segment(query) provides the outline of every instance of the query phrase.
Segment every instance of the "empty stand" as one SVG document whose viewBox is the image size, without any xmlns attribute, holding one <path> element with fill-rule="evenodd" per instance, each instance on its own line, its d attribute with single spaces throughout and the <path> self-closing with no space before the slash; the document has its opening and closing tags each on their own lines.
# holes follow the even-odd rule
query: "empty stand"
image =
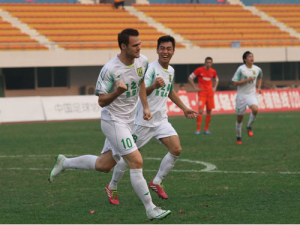
<svg viewBox="0 0 300 225">
<path fill-rule="evenodd" d="M 120 9 L 114 9 L 111 4 L 84 5 L 78 4 L 2 4 L 0 7 L 5 10 L 32 28 L 37 30 L 40 34 L 45 35 L 48 39 L 57 43 L 58 45 L 67 49 L 96 49 L 119 48 L 117 44 L 117 34 L 122 30 L 126 28 L 134 28 L 139 30 L 140 36 L 143 43 L 142 47 L 149 48 L 153 48 L 159 36 L 165 35 L 159 32 L 154 27 L 149 27 L 147 23 L 139 21 L 137 17 L 130 15 L 127 11 Z"/>
<path fill-rule="evenodd" d="M 253 5 L 261 11 L 264 11 L 267 15 L 273 17 L 278 21 L 285 23 L 288 27 L 295 29 L 299 34 L 300 30 L 300 4 L 255 4 Z"/>
<path fill-rule="evenodd" d="M 45 50 L 49 49 L 44 46 L 39 44 L 36 40 L 31 39 L 28 35 L 23 33 L 18 29 L 14 27 L 9 23 L 5 21 L 3 21 L 1 17 L 0 20 L 0 50 Z"/>
<path fill-rule="evenodd" d="M 242 6 L 237 5 L 203 4 L 160 4 L 140 5 L 134 4 L 135 8 L 143 12 L 148 16 L 170 28 L 176 33 L 180 34 L 186 39 L 190 40 L 196 45 L 203 47 L 231 47 L 233 43 L 240 42 L 240 46 L 254 47 L 257 46 L 271 47 L 276 46 L 288 46 L 299 45 L 298 39 L 289 35 L 289 33 L 281 31 L 278 27 L 272 25 L 267 21 L 262 21 L 260 17 L 254 15 L 249 11 L 242 8 Z"/>
</svg>

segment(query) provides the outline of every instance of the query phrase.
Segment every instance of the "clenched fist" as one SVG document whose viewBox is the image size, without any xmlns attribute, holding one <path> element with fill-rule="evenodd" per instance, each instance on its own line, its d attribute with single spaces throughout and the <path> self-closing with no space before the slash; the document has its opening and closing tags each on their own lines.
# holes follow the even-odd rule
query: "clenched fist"
<svg viewBox="0 0 300 225">
<path fill-rule="evenodd" d="M 124 82 L 123 82 L 119 80 L 116 84 L 117 90 L 117 92 L 122 93 L 126 91 L 127 89 L 127 87 Z"/>
<path fill-rule="evenodd" d="M 156 77 L 155 86 L 157 88 L 159 88 L 164 86 L 165 84 L 164 80 L 162 79 L 164 78 L 159 77 L 157 79 Z"/>
</svg>

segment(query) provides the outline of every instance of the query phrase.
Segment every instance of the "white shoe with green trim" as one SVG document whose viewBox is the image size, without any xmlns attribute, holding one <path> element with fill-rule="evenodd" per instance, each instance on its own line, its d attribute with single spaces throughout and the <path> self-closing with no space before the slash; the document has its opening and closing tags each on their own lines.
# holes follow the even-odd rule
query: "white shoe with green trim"
<svg viewBox="0 0 300 225">
<path fill-rule="evenodd" d="M 169 210 L 162 210 L 160 207 L 156 207 L 150 211 L 146 212 L 148 219 L 152 220 L 155 219 L 161 219 L 166 218 L 170 213 L 171 215 L 171 211 Z"/>
<path fill-rule="evenodd" d="M 67 158 L 63 155 L 59 154 L 56 159 L 55 165 L 54 166 L 50 173 L 49 178 L 50 179 L 48 179 L 50 183 L 52 183 L 54 179 L 54 177 L 63 172 L 64 171 L 63 166 L 63 161 Z"/>
</svg>

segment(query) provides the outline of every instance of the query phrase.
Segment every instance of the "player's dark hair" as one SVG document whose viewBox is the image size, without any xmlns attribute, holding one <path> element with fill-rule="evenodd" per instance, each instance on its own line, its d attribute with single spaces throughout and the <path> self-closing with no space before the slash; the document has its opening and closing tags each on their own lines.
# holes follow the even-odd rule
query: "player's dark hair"
<svg viewBox="0 0 300 225">
<path fill-rule="evenodd" d="M 134 29 L 128 28 L 129 29 L 124 29 L 123 31 L 118 34 L 118 43 L 121 50 L 122 50 L 121 45 L 122 43 L 126 45 L 127 47 L 129 43 L 129 37 L 132 36 L 139 36 L 139 32 L 138 31 Z"/>
<path fill-rule="evenodd" d="M 171 42 L 173 47 L 173 50 L 175 50 L 175 40 L 172 36 L 168 35 L 164 36 L 162 36 L 158 39 L 157 44 L 157 49 L 159 49 L 160 44 L 163 43 L 167 42 Z"/>
<path fill-rule="evenodd" d="M 213 63 L 213 61 L 212 57 L 206 57 L 205 59 L 205 63 L 207 60 L 211 60 Z"/>
<path fill-rule="evenodd" d="M 249 51 L 246 51 L 243 55 L 243 63 L 245 63 L 245 59 L 246 59 L 248 55 L 252 54 L 252 55 L 254 54 Z"/>
</svg>

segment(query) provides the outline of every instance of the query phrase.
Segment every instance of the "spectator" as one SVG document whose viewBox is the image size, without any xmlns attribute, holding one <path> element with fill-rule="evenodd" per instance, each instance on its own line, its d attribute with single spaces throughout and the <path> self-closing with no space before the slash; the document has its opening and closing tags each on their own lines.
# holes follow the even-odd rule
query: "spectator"
<svg viewBox="0 0 300 225">
<path fill-rule="evenodd" d="M 199 4 L 200 2 L 200 0 L 194 0 L 196 1 L 194 2 Z M 191 3 L 193 3 L 193 0 L 191 0 Z"/>
<path fill-rule="evenodd" d="M 118 9 L 119 6 L 122 6 L 122 9 L 124 9 L 124 0 L 114 0 L 114 4 L 116 9 Z"/>
<path fill-rule="evenodd" d="M 180 88 L 177 93 L 178 94 L 186 94 L 187 93 L 185 89 L 184 84 L 180 84 L 179 88 L 180 86 Z"/>
</svg>

